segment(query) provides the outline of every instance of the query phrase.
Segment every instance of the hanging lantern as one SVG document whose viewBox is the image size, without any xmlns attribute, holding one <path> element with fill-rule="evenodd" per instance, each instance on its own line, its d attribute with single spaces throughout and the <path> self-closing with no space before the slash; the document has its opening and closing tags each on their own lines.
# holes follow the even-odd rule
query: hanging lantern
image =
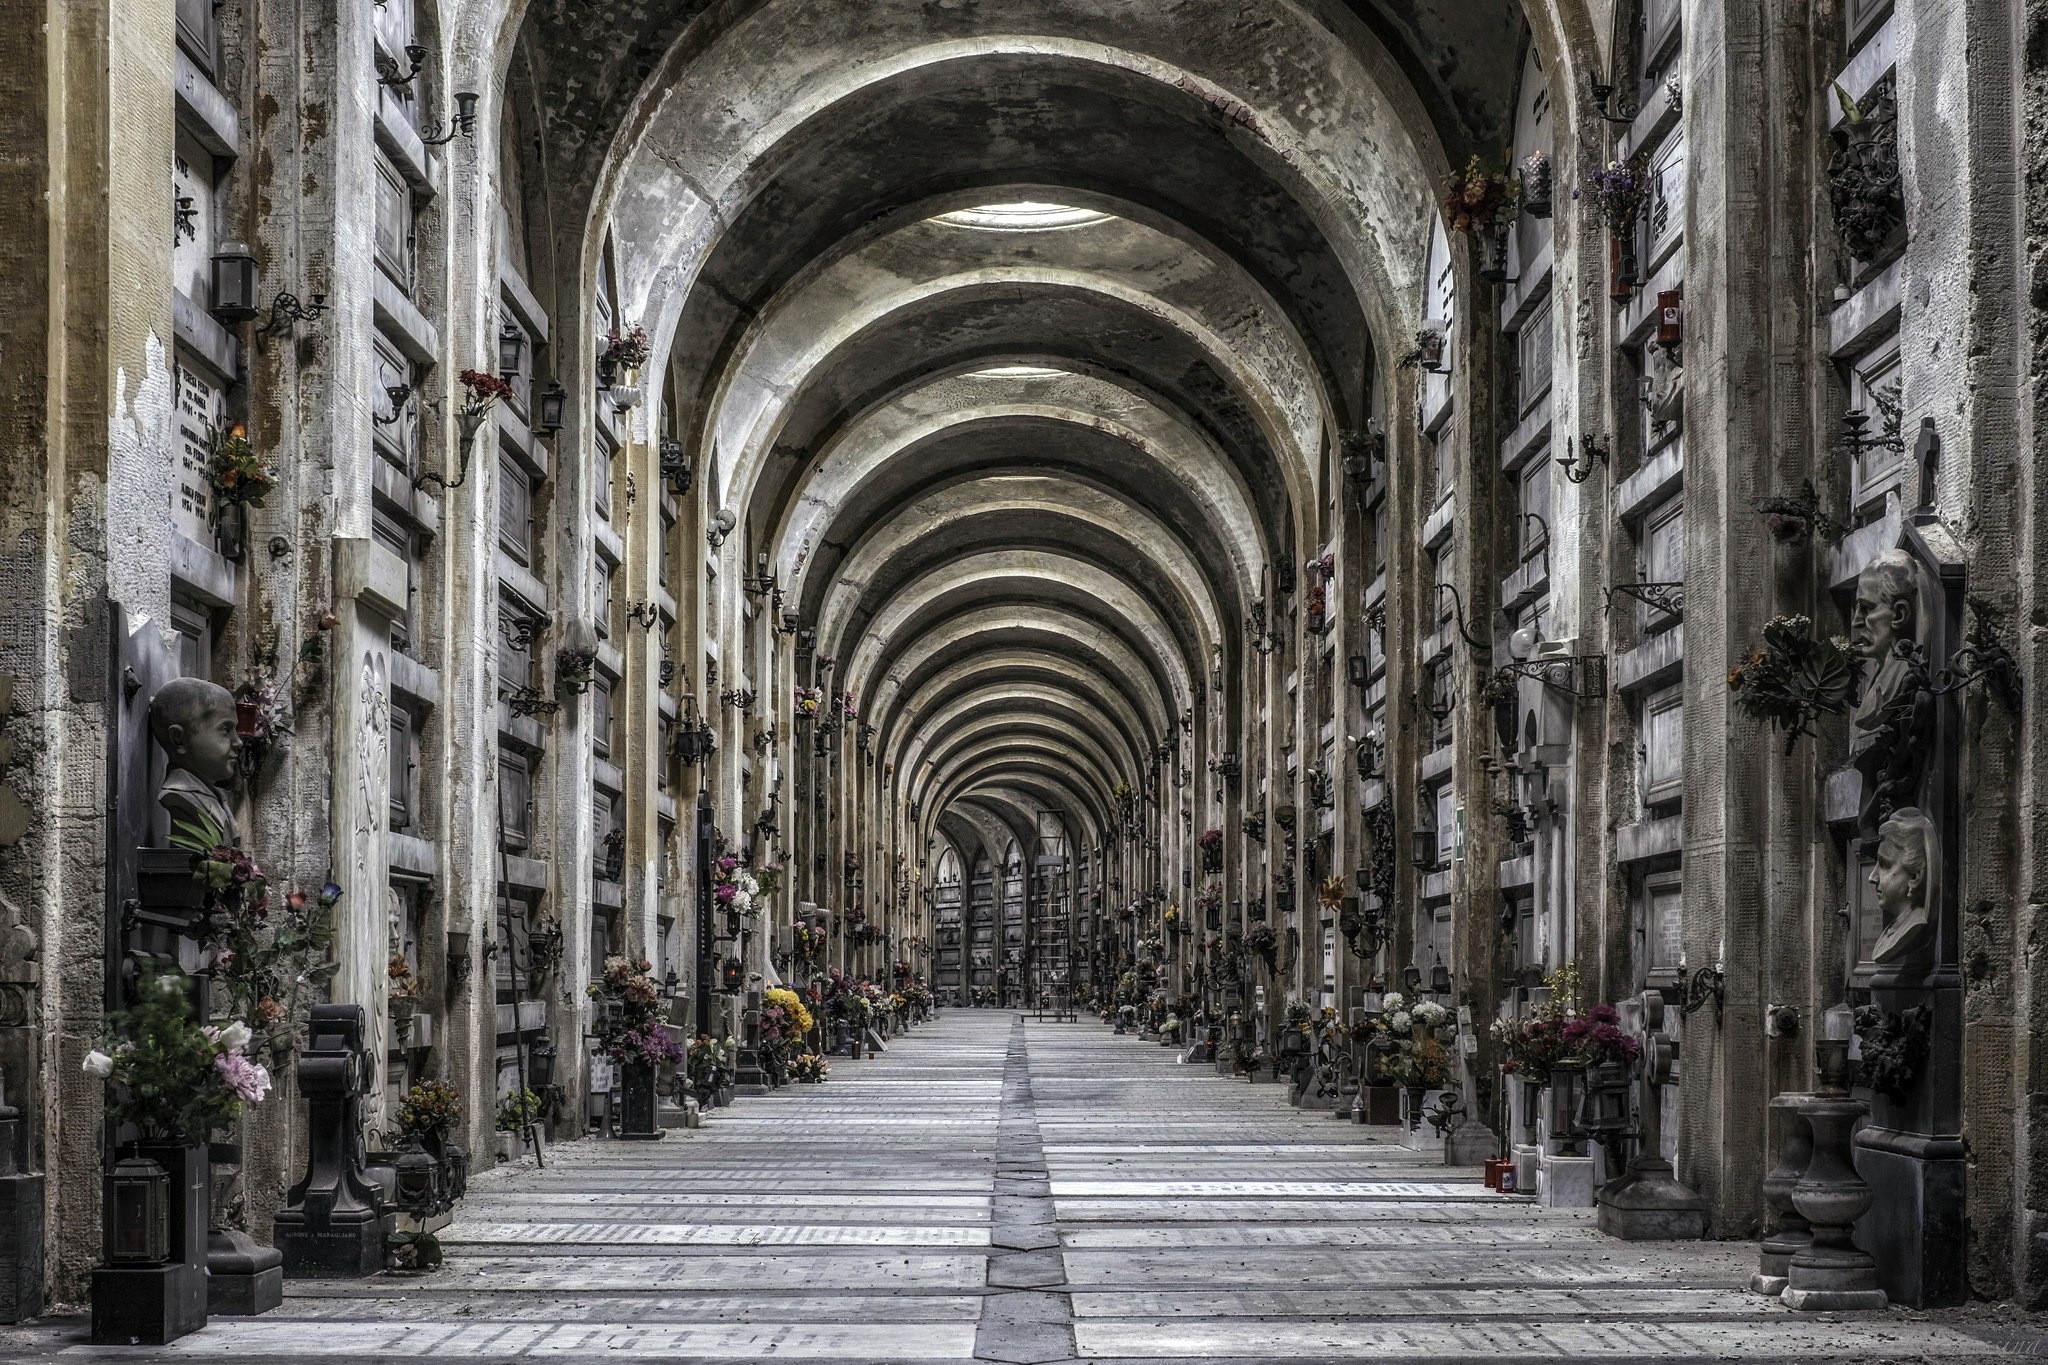
<svg viewBox="0 0 2048 1365">
<path fill-rule="evenodd" d="M 523 374 L 523 367 L 526 344 L 526 337 L 519 329 L 508 323 L 501 330 L 498 340 L 498 369 L 501 377 L 509 382 L 516 376 Z"/>
<path fill-rule="evenodd" d="M 252 319 L 258 315 L 259 276 L 256 260 L 247 247 L 239 243 L 226 243 L 212 256 L 210 266 L 211 303 L 209 309 L 217 320 L 230 325 Z"/>
<path fill-rule="evenodd" d="M 1429 993 L 1438 996 L 1448 996 L 1451 992 L 1451 977 L 1448 967 L 1438 958 L 1435 962 L 1431 971 Z"/>
<path fill-rule="evenodd" d="M 565 423 L 567 393 L 558 381 L 551 380 L 548 387 L 539 400 L 539 411 L 535 429 L 543 435 L 551 438 L 559 432 Z"/>
<path fill-rule="evenodd" d="M 745 975 L 744 965 L 740 959 L 729 957 L 723 960 L 721 967 L 721 989 L 728 993 L 737 993 L 744 987 Z"/>
<path fill-rule="evenodd" d="M 527 1070 L 528 1088 L 543 1093 L 552 1083 L 557 1059 L 557 1048 L 549 1039 L 539 1038 L 529 1045 L 527 1055 Z"/>
<path fill-rule="evenodd" d="M 155 1161 L 138 1153 L 121 1159 L 105 1177 L 103 1213 L 106 1258 L 111 1265 L 158 1265 L 169 1261 L 168 1228 L 169 1174 Z"/>
</svg>

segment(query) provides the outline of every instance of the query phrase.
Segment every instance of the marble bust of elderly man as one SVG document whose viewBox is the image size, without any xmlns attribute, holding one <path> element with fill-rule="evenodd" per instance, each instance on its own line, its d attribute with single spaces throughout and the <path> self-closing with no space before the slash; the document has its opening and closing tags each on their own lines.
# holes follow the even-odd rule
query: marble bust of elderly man
<svg viewBox="0 0 2048 1365">
<path fill-rule="evenodd" d="M 1938 833 L 1931 818 L 1915 807 L 1895 811 L 1881 826 L 1877 851 L 1868 876 L 1883 916 L 1883 929 L 1871 952 L 1874 962 L 1895 963 L 1913 958 L 1933 936 L 1934 910 L 1940 891 L 1941 856 Z"/>
<path fill-rule="evenodd" d="M 1915 651 L 1924 643 L 1927 610 L 1923 570 L 1907 553 L 1895 549 L 1882 555 L 1859 575 L 1851 619 L 1850 648 L 1864 664 L 1861 693 L 1850 723 L 1851 762 L 1864 775 L 1859 828 L 1866 850 L 1874 848 L 1880 822 L 1891 809 L 1917 804 L 1933 722 L 1933 696 L 1927 685 L 1924 662 Z"/>
<path fill-rule="evenodd" d="M 157 799 L 174 821 L 212 822 L 231 846 L 240 843 L 239 827 L 225 789 L 236 780 L 240 748 L 233 697 L 227 689 L 204 679 L 178 678 L 161 686 L 149 704 L 149 723 L 152 736 L 167 756 L 167 771 Z"/>
</svg>

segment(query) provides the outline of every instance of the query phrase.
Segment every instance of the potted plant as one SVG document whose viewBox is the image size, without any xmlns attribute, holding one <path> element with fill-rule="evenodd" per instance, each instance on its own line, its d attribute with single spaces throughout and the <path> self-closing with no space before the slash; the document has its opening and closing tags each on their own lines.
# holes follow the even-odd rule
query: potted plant
<svg viewBox="0 0 2048 1365">
<path fill-rule="evenodd" d="M 501 1098 L 496 1114 L 495 1129 L 498 1135 L 498 1157 L 500 1161 L 510 1160 L 515 1153 L 523 1155 L 537 1144 L 537 1136 L 529 1136 L 543 1117 L 545 1107 L 543 1099 L 530 1089 L 519 1088 Z"/>
<path fill-rule="evenodd" d="M 650 1141 L 661 1136 L 656 1110 L 656 1072 L 659 1067 L 683 1061 L 684 1055 L 661 1018 L 663 1008 L 660 987 L 651 976 L 652 964 L 647 959 L 607 958 L 602 979 L 587 988 L 587 994 L 606 1005 L 598 1031 L 597 1050 L 621 1067 L 622 1107 L 619 1137 Z"/>
</svg>

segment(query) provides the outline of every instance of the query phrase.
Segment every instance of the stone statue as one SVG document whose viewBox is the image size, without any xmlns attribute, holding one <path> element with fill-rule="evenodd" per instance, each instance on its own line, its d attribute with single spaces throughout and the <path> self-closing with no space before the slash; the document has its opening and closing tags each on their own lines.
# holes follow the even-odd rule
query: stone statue
<svg viewBox="0 0 2048 1365">
<path fill-rule="evenodd" d="M 1917 955 L 1933 934 L 1934 912 L 1940 893 L 1941 853 L 1939 836 L 1933 821 L 1919 809 L 1907 807 L 1891 814 L 1882 824 L 1877 852 L 1867 879 L 1876 892 L 1884 926 L 1871 954 L 1874 961 L 1886 964 L 1903 962 Z"/>
<path fill-rule="evenodd" d="M 234 699 L 227 689 L 204 679 L 180 678 L 164 684 L 150 701 L 149 721 L 152 737 L 166 753 L 168 768 L 157 799 L 173 819 L 217 825 L 228 845 L 240 845 L 240 830 L 226 789 L 236 782 L 240 749 Z"/>
<path fill-rule="evenodd" d="M 1904 551 L 1895 549 L 1882 555 L 1859 575 L 1851 622 L 1850 647 L 1863 663 L 1862 689 L 1850 726 L 1850 763 L 1862 776 L 1858 829 L 1865 853 L 1874 850 L 1881 822 L 1895 809 L 1918 803 L 1934 731 L 1934 697 L 1928 679 L 1924 653 L 1927 621 L 1927 595 L 1921 566 Z"/>
</svg>

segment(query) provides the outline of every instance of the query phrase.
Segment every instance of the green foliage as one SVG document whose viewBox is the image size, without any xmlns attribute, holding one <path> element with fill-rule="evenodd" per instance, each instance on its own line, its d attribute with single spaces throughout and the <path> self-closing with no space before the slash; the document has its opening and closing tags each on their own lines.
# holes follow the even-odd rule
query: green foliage
<svg viewBox="0 0 2048 1365">
<path fill-rule="evenodd" d="M 245 1104 L 215 1059 L 240 1050 L 203 1026 L 194 1007 L 192 979 L 176 972 L 143 976 L 133 1006 L 108 1015 L 108 1049 L 88 1055 L 86 1071 L 111 1082 L 106 1107 L 117 1124 L 135 1126 L 147 1142 L 189 1143 L 203 1141 L 215 1129 L 235 1120 Z"/>
<path fill-rule="evenodd" d="M 516 1132 L 525 1129 L 539 1120 L 544 1106 L 542 1099 L 533 1090 L 522 1088 L 506 1096 L 500 1103 L 497 1112 L 496 1125 L 497 1131 Z"/>
<path fill-rule="evenodd" d="M 1818 638 L 1808 617 L 1800 615 L 1774 617 L 1764 628 L 1763 647 L 1752 654 L 1726 679 L 1740 710 L 1786 733 L 1785 753 L 1790 754 L 1799 736 L 1814 734 L 1813 724 L 1823 715 L 1844 713 L 1855 696 L 1859 674 L 1858 662 L 1843 637 Z"/>
<path fill-rule="evenodd" d="M 414 1085 L 400 1103 L 395 1117 L 399 1134 L 409 1136 L 441 1135 L 460 1125 L 462 1118 L 460 1095 L 453 1086 L 441 1081 L 428 1080 Z"/>
</svg>

